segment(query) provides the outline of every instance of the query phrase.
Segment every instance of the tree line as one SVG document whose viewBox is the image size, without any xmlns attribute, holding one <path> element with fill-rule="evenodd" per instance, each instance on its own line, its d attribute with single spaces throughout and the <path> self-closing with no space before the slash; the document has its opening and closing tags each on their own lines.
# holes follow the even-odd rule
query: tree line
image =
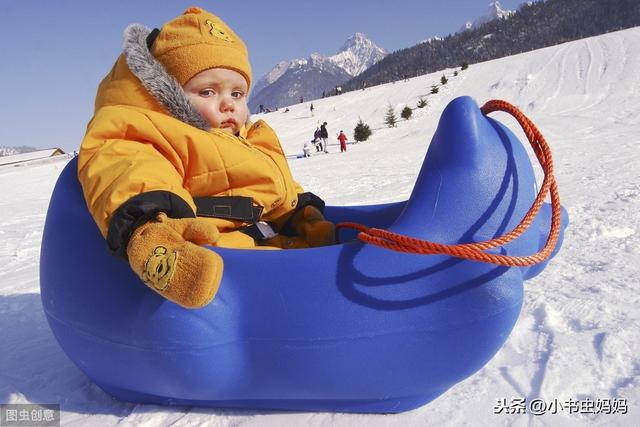
<svg viewBox="0 0 640 427">
<path fill-rule="evenodd" d="M 475 63 L 512 55 L 596 35 L 640 25 L 640 0 L 547 0 L 526 3 L 521 6 L 516 13 L 505 19 L 497 19 L 473 29 L 450 35 L 442 39 L 436 39 L 394 52 L 376 64 L 343 85 L 343 90 L 353 90 L 429 73 L 448 68 L 452 68 L 464 63 Z"/>
</svg>

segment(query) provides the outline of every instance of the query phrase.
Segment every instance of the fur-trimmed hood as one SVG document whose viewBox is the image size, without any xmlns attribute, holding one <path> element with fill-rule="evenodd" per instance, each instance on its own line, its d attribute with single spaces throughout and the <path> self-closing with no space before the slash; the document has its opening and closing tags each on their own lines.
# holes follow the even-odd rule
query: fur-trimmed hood
<svg viewBox="0 0 640 427">
<path fill-rule="evenodd" d="M 127 27 L 124 32 L 123 52 L 110 72 L 101 83 L 96 96 L 95 107 L 96 113 L 102 106 L 115 105 L 127 105 L 145 108 L 164 113 L 192 126 L 204 130 L 210 130 L 209 123 L 198 112 L 189 101 L 179 83 L 170 75 L 166 71 L 162 64 L 151 54 L 146 41 L 151 29 L 139 24 L 132 24 Z"/>
</svg>

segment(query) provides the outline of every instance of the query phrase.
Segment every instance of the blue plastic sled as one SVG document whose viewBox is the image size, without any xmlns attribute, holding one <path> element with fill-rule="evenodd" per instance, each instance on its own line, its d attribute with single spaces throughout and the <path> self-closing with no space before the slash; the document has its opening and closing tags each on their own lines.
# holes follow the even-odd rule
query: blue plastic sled
<svg viewBox="0 0 640 427">
<path fill-rule="evenodd" d="M 89 378 L 113 397 L 130 402 L 238 408 L 362 412 L 399 412 L 422 406 L 483 367 L 503 345 L 518 318 L 523 299 L 523 281 L 539 273 L 545 267 L 509 268 L 448 257 L 405 254 L 359 243 L 352 232 L 343 233 L 349 242 L 322 248 L 281 251 L 214 249 L 224 258 L 224 277 L 214 302 L 199 310 L 187 310 L 160 297 L 145 286 L 122 260 L 111 256 L 86 207 L 76 175 L 77 162 L 71 161 L 58 179 L 48 211 L 41 250 L 41 297 L 49 324 L 65 353 Z M 535 198 L 536 186 L 531 162 L 520 141 L 500 123 L 483 115 L 470 97 L 454 99 L 444 111 L 409 201 L 375 206 L 327 207 L 327 216 L 334 221 L 354 221 L 437 242 L 456 243 L 490 239 L 511 230 L 521 220 Z M 546 204 L 530 229 L 501 252 L 516 255 L 532 254 L 543 246 L 549 229 L 550 209 Z M 563 229 L 568 219 L 563 211 Z"/>
</svg>

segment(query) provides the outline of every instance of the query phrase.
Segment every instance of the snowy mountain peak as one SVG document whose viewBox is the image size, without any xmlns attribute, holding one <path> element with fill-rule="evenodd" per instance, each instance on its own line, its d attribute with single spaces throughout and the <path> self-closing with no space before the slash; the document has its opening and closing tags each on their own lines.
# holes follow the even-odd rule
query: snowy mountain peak
<svg viewBox="0 0 640 427">
<path fill-rule="evenodd" d="M 344 44 L 338 52 L 338 53 L 354 48 L 358 48 L 362 46 L 372 45 L 373 43 L 365 34 L 360 32 L 356 32 L 355 34 L 347 39 Z"/>
<path fill-rule="evenodd" d="M 360 73 L 383 58 L 388 54 L 387 50 L 379 47 L 364 34 L 360 32 L 356 32 L 353 36 L 349 37 L 336 55 L 330 56 L 324 56 L 316 52 L 312 53 L 307 59 L 295 59 L 288 61 L 281 61 L 270 71 L 264 76 L 260 80 L 254 89 L 255 93 L 263 87 L 276 81 L 289 69 L 298 66 L 302 66 L 310 64 L 315 65 L 320 65 L 324 62 L 329 62 L 347 72 L 349 75 L 354 76 Z"/>
<path fill-rule="evenodd" d="M 485 19 L 487 19 L 487 22 L 496 19 L 502 19 L 507 18 L 516 12 L 513 11 L 502 9 L 500 2 L 496 0 L 489 3 L 487 12 L 484 16 Z"/>
<path fill-rule="evenodd" d="M 328 58 L 332 62 L 339 67 L 343 69 L 351 76 L 356 76 L 371 66 L 385 57 L 389 53 L 384 49 L 379 47 L 374 43 L 364 34 L 360 32 L 356 32 L 353 36 L 349 37 L 343 46 L 337 54 Z"/>
<path fill-rule="evenodd" d="M 270 106 L 281 105 L 287 105 L 293 102 L 297 102 L 300 97 L 311 99 L 320 97 L 323 92 L 341 84 L 364 71 L 382 59 L 388 54 L 387 50 L 379 47 L 361 32 L 357 32 L 347 39 L 338 53 L 332 56 L 324 56 L 318 53 L 312 53 L 307 59 L 295 59 L 288 61 L 281 61 L 270 71 L 258 80 L 253 89 L 250 101 L 251 108 L 255 110 L 258 103 Z M 308 72 L 307 77 L 303 77 Z"/>
<path fill-rule="evenodd" d="M 515 13 L 515 11 L 503 9 L 498 0 L 489 2 L 487 10 L 485 13 L 474 20 L 465 22 L 458 32 L 462 32 L 474 28 L 476 28 L 481 25 L 496 19 L 506 19 Z"/>
</svg>

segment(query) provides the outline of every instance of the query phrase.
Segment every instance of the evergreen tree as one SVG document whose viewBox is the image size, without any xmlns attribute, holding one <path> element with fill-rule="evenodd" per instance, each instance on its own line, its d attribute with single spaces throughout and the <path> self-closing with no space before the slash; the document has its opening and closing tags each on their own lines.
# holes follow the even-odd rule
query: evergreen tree
<svg viewBox="0 0 640 427">
<path fill-rule="evenodd" d="M 395 114 L 393 106 L 389 103 L 386 114 L 385 118 L 385 122 L 388 126 L 389 127 L 395 127 L 397 122 L 397 118 Z"/>
<path fill-rule="evenodd" d="M 454 76 L 458 76 L 458 72 L 456 69 L 453 74 Z"/>
<path fill-rule="evenodd" d="M 469 64 L 467 62 L 463 62 L 461 65 L 461 70 L 466 70 L 468 68 Z"/>
<path fill-rule="evenodd" d="M 354 140 L 358 142 L 365 141 L 371 136 L 372 132 L 369 126 L 363 122 L 361 118 L 360 118 L 357 124 L 354 129 Z"/>
<path fill-rule="evenodd" d="M 443 85 L 447 84 L 448 80 L 444 74 L 443 74 L 440 81 L 441 81 L 442 86 Z"/>
<path fill-rule="evenodd" d="M 435 85 L 433 85 L 431 89 L 431 94 L 437 94 L 439 90 L 437 86 Z"/>
<path fill-rule="evenodd" d="M 419 108 L 423 108 L 427 106 L 427 104 L 428 104 L 426 99 L 422 97 L 421 96 L 417 104 L 418 109 Z"/>
<path fill-rule="evenodd" d="M 401 117 L 405 119 L 406 120 L 410 119 L 412 115 L 412 110 L 409 106 L 405 106 L 401 112 Z"/>
</svg>

